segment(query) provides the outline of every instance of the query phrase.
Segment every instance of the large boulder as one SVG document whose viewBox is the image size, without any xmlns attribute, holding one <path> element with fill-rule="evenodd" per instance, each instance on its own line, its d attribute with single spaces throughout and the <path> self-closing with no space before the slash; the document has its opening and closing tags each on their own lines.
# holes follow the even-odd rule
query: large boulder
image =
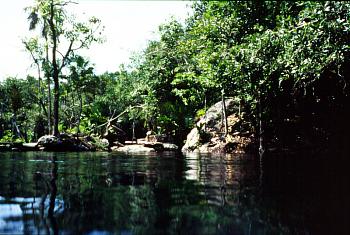
<svg viewBox="0 0 350 235">
<path fill-rule="evenodd" d="M 208 109 L 204 116 L 200 118 L 201 119 L 197 122 L 196 126 L 201 128 L 202 130 L 204 127 L 209 131 L 215 131 L 217 132 L 222 130 L 221 120 L 222 114 L 222 102 L 220 101 L 215 104 Z M 228 116 L 234 113 L 238 113 L 238 102 L 233 99 L 226 99 L 225 101 L 226 111 L 226 115 Z"/>
<path fill-rule="evenodd" d="M 89 141 L 85 141 L 78 138 L 73 137 L 67 134 L 62 134 L 57 137 L 52 135 L 46 135 L 39 138 L 36 144 L 37 147 L 42 150 L 47 151 L 92 151 L 95 149 Z"/>
<path fill-rule="evenodd" d="M 198 120 L 194 128 L 190 132 L 187 137 L 186 142 L 182 149 L 183 152 L 217 153 L 242 152 L 246 146 L 250 144 L 252 139 L 248 133 L 243 134 L 241 129 L 242 119 L 238 116 L 239 102 L 233 99 L 227 99 L 225 101 L 228 126 L 228 132 L 226 136 L 224 134 L 224 127 L 222 124 L 222 101 L 218 102 L 209 108 L 203 117 Z"/>
</svg>

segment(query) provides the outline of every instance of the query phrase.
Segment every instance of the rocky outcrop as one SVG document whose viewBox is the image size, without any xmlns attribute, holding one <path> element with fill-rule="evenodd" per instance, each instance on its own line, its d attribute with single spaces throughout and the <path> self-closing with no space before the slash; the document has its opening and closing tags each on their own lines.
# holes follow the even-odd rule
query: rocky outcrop
<svg viewBox="0 0 350 235">
<path fill-rule="evenodd" d="M 190 132 L 187 137 L 186 142 L 182 149 L 183 152 L 217 153 L 225 153 L 244 152 L 251 143 L 252 143 L 253 137 L 244 127 L 245 123 L 243 118 L 239 116 L 239 103 L 232 99 L 228 99 L 225 101 L 228 126 L 228 132 L 226 137 L 224 133 L 224 127 L 222 124 L 222 102 L 218 102 L 209 108 L 203 117 L 202 116 L 195 126 Z"/>
</svg>

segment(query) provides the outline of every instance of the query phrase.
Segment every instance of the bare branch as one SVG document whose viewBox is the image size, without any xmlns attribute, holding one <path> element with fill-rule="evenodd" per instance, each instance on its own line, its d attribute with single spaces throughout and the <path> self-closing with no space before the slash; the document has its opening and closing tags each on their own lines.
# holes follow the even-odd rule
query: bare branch
<svg viewBox="0 0 350 235">
<path fill-rule="evenodd" d="M 125 110 L 115 117 L 110 119 L 106 122 L 96 127 L 97 128 L 104 127 L 102 126 L 108 125 L 106 126 L 110 125 L 110 123 L 116 120 L 126 113 L 130 111 L 131 109 L 138 108 L 142 108 L 145 106 L 141 105 L 135 105 L 137 106 L 132 106 L 125 109 Z"/>
<path fill-rule="evenodd" d="M 53 4 L 53 6 L 61 6 L 61 7 L 65 6 L 69 4 L 79 4 L 76 2 L 71 1 L 67 1 L 65 2 Z"/>
<path fill-rule="evenodd" d="M 62 56 L 63 59 L 64 57 L 64 56 L 59 50 L 55 50 Z"/>
</svg>

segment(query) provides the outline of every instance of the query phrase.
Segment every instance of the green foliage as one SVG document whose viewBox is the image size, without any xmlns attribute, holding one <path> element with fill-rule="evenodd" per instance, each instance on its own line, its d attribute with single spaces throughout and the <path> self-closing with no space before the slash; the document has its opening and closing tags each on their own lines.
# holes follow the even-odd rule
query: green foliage
<svg viewBox="0 0 350 235">
<path fill-rule="evenodd" d="M 286 120 L 302 123 L 311 122 L 315 119 L 324 120 L 320 117 L 326 113 L 331 113 L 332 117 L 341 116 L 347 108 L 349 93 L 349 33 L 350 29 L 349 14 L 350 2 L 261 2 L 239 1 L 198 1 L 193 4 L 193 14 L 183 26 L 173 18 L 159 26 L 159 39 L 149 42 L 143 51 L 133 56 L 131 65 L 127 67 L 123 65 L 113 73 L 94 75 L 94 66 L 85 58 L 70 50 L 65 59 L 55 61 L 67 69 L 60 73 L 59 103 L 60 121 L 60 131 L 87 134 L 105 131 L 98 127 L 109 119 L 123 113 L 115 123 L 130 131 L 133 122 L 141 133 L 149 129 L 161 133 L 176 135 L 181 141 L 193 126 L 193 122 L 205 113 L 205 108 L 221 99 L 221 90 L 225 91 L 225 96 L 237 98 L 244 103 L 245 121 L 252 123 L 256 131 L 259 117 L 266 123 L 266 128 L 283 129 Z M 52 47 L 53 33 L 48 27 L 48 20 L 50 1 L 38 0 L 33 7 L 29 8 L 31 29 L 41 27 L 41 37 L 35 37 L 24 41 L 24 45 L 31 55 L 40 73 L 38 78 L 29 77 L 25 80 L 8 78 L 0 85 L 0 91 L 6 96 L 1 96 L 2 119 L 9 125 L 12 114 L 16 114 L 20 129 L 27 129 L 28 138 L 36 137 L 31 131 L 35 125 L 35 121 L 39 116 L 44 117 L 42 121 L 48 122 L 48 83 L 42 81 L 41 74 L 50 79 L 54 63 L 47 61 L 47 48 Z M 79 22 L 69 16 L 62 4 L 57 7 L 54 17 L 56 30 L 60 40 L 77 43 L 78 48 L 86 48 L 93 42 L 104 40 L 100 37 L 89 37 L 92 27 L 100 28 L 100 20 L 93 18 L 84 23 Z M 323 130 L 330 127 L 321 122 L 312 124 L 309 129 Z M 53 1 L 58 4 L 62 1 Z"/>
<path fill-rule="evenodd" d="M 13 142 L 18 143 L 22 143 L 26 141 L 22 138 L 17 137 L 13 134 L 11 130 L 5 130 L 3 135 L 1 139 L 0 137 L 0 143 L 11 143 Z"/>
<path fill-rule="evenodd" d="M 4 143 L 5 142 L 12 142 L 15 138 L 15 137 L 12 133 L 12 131 L 8 130 L 6 130 L 3 135 L 1 139 L 0 138 L 0 142 Z"/>
<path fill-rule="evenodd" d="M 204 116 L 206 112 L 207 111 L 203 108 L 204 109 L 199 109 L 196 113 L 196 117 L 194 118 L 198 119 Z"/>
</svg>

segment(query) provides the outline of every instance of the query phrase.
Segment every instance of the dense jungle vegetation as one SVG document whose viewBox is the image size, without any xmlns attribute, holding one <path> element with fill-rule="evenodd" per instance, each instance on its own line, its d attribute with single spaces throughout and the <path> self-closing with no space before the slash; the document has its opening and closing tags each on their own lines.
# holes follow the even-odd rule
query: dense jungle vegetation
<svg viewBox="0 0 350 235">
<path fill-rule="evenodd" d="M 201 1 L 192 3 L 193 14 L 182 24 L 173 19 L 159 26 L 159 40 L 150 41 L 144 50 L 133 57 L 130 66 L 122 65 L 112 73 L 95 74 L 93 64 L 79 54 L 80 49 L 93 47 L 93 43 L 103 43 L 103 22 L 94 17 L 84 24 L 69 17 L 67 3 L 57 0 L 37 0 L 34 6 L 27 8 L 30 29 L 37 33 L 37 37 L 22 40 L 23 46 L 33 58 L 33 64 L 39 75 L 24 78 L 8 77 L 0 84 L 0 138 L 4 141 L 34 141 L 43 134 L 64 132 L 69 133 L 102 134 L 105 123 L 112 119 L 116 121 L 116 125 L 127 133 L 127 138 L 131 139 L 132 125 L 136 127 L 136 137 L 143 137 L 149 128 L 158 133 L 172 134 L 181 144 L 199 116 L 203 115 L 207 107 L 221 100 L 222 93 L 227 97 L 235 97 L 244 107 L 244 118 L 251 123 L 250 130 L 258 136 L 263 136 L 266 142 L 279 146 L 286 146 L 302 143 L 344 143 L 348 140 L 350 113 L 349 85 L 350 53 L 350 3 L 345 1 L 262 2 L 244 1 Z"/>
</svg>

